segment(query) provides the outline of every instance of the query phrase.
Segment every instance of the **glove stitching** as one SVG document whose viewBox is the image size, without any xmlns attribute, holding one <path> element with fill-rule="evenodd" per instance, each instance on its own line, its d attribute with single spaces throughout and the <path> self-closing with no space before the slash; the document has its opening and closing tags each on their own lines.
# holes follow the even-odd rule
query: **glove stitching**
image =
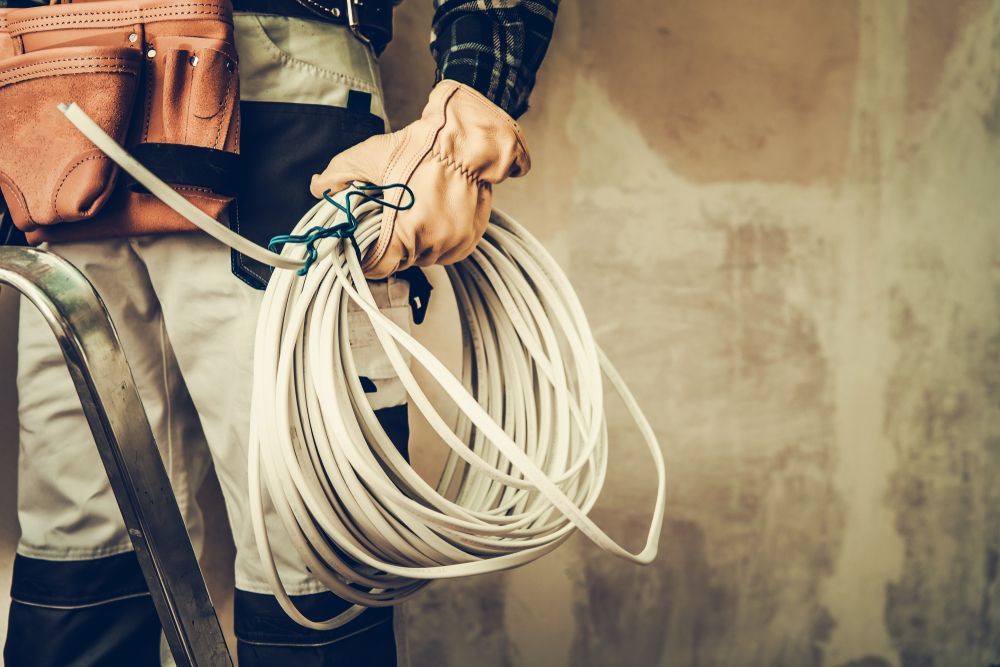
<svg viewBox="0 0 1000 667">
<path fill-rule="evenodd" d="M 490 182 L 477 176 L 467 167 L 450 157 L 445 155 L 437 150 L 433 150 L 430 154 L 446 165 L 449 166 L 466 178 L 469 182 L 478 187 L 482 187 Z"/>
<path fill-rule="evenodd" d="M 382 172 L 382 183 L 388 183 L 393 179 L 389 176 L 393 174 L 397 163 L 404 152 L 404 150 L 410 143 L 412 139 L 412 134 L 408 131 L 403 137 L 401 141 L 397 142 L 395 146 L 392 150 L 385 166 Z"/>
<path fill-rule="evenodd" d="M 421 148 L 400 170 L 400 182 L 409 183 L 415 171 L 433 149 L 439 133 L 445 126 L 447 119 L 445 112 L 449 96 L 444 101 L 441 107 L 436 113 L 440 116 L 433 132 L 429 132 L 423 137 Z M 381 262 L 391 242 L 398 216 L 398 211 L 390 209 L 383 219 L 383 230 L 376 242 L 374 249 L 361 266 L 364 271 L 369 270 Z M 395 173 L 399 159 L 403 157 L 402 145 L 392 155 L 384 171 L 384 174 Z M 406 144 L 414 140 L 412 133 L 408 133 L 401 144 Z M 401 191 L 395 203 L 401 202 L 402 194 Z M 399 269 L 398 264 L 394 271 Z"/>
<path fill-rule="evenodd" d="M 394 209 L 389 209 L 382 219 L 383 229 L 376 242 L 374 249 L 362 265 L 362 270 L 368 270 L 381 262 L 388 248 L 395 230 L 398 211 Z M 389 175 L 396 172 L 398 162 L 404 155 L 404 150 L 413 139 L 412 133 L 408 132 L 394 149 L 383 171 L 383 180 L 387 182 L 396 179 L 390 179 Z M 404 183 L 408 183 L 417 166 L 423 158 L 405 165 L 400 172 L 401 178 L 399 180 Z M 398 204 L 402 197 L 402 192 L 399 192 L 394 203 Z M 433 145 L 434 137 L 429 141 Z"/>
</svg>

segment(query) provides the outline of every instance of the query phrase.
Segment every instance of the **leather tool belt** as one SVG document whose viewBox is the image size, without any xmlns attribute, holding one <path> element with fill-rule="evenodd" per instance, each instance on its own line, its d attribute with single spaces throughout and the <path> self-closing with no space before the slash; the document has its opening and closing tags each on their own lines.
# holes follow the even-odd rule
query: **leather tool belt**
<svg viewBox="0 0 1000 667">
<path fill-rule="evenodd" d="M 54 0 L 52 5 L 21 9 L 0 9 L 0 125 L 4 135 L 0 147 L 0 186 L 14 223 L 33 242 L 191 230 L 193 226 L 134 183 L 118 176 L 118 168 L 69 123 L 57 108 L 58 103 L 74 101 L 138 159 L 210 216 L 221 219 L 235 192 L 238 175 L 239 129 L 239 85 L 230 0 L 77 0 L 67 5 Z"/>
</svg>

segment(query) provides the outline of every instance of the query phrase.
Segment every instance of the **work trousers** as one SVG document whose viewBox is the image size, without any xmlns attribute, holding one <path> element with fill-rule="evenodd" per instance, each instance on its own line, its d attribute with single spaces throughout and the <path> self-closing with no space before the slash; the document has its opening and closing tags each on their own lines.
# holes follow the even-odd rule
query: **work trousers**
<svg viewBox="0 0 1000 667">
<path fill-rule="evenodd" d="M 247 475 L 253 336 L 266 273 L 201 232 L 55 244 L 47 247 L 76 265 L 99 291 L 115 324 L 196 553 L 205 542 L 202 516 L 194 497 L 214 462 L 236 546 L 235 628 L 241 665 L 395 665 L 396 653 L 391 610 L 369 610 L 343 628 L 323 633 L 302 628 L 286 617 L 271 594 L 256 548 L 249 513 Z M 20 432 L 18 512 L 22 533 L 15 562 L 5 659 L 8 667 L 152 665 L 160 663 L 160 626 L 74 387 L 49 327 L 29 303 L 23 302 L 20 315 L 18 377 Z M 277 231 L 288 232 L 309 203 L 308 175 L 322 170 L 331 154 L 385 127 L 382 97 L 374 55 L 343 27 L 320 22 L 240 13 L 235 20 L 244 119 L 242 141 L 252 195 L 241 199 L 242 215 L 235 213 L 229 223 L 259 238 L 273 232 L 253 222 L 264 212 Z M 404 393 L 362 312 L 352 312 L 352 341 L 361 374 L 371 379 L 373 406 L 393 441 L 405 452 L 408 431 Z M 305 569 L 272 512 L 266 519 L 279 572 L 290 594 L 311 618 L 325 618 L 348 606 L 323 588 Z M 371 284 L 380 308 L 403 327 L 409 326 L 408 285 L 392 279 Z"/>
</svg>

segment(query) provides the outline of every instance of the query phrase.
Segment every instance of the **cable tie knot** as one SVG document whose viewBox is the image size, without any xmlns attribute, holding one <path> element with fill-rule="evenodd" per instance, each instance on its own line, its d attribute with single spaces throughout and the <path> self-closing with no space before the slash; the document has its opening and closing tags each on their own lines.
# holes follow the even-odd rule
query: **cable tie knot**
<svg viewBox="0 0 1000 667">
<path fill-rule="evenodd" d="M 368 184 L 358 184 L 344 196 L 345 205 L 338 203 L 331 195 L 331 190 L 327 189 L 323 194 L 323 199 L 346 215 L 346 221 L 330 227 L 314 226 L 302 234 L 277 235 L 271 238 L 267 248 L 273 252 L 277 246 L 289 243 L 300 243 L 306 245 L 306 256 L 303 266 L 296 272 L 298 276 L 305 276 L 318 258 L 316 243 L 325 238 L 338 238 L 350 240 L 360 261 L 361 252 L 354 235 L 360 223 L 352 209 L 351 196 L 357 196 L 364 202 L 373 202 L 390 209 L 401 211 L 411 209 L 415 202 L 415 195 L 408 185 L 401 183 L 384 185 Z M 395 204 L 369 192 L 382 192 L 393 189 L 400 189 L 410 197 L 407 204 Z"/>
</svg>

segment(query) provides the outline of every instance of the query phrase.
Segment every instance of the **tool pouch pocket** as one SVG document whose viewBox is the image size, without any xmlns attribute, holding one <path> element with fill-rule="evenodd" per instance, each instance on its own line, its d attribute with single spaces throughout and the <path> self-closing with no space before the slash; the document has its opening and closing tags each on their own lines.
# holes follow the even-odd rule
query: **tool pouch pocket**
<svg viewBox="0 0 1000 667">
<path fill-rule="evenodd" d="M 234 196 L 238 174 L 238 124 L 239 120 L 237 55 L 231 40 L 169 35 L 151 35 L 145 64 L 147 81 L 141 132 L 134 134 L 127 147 L 141 163 L 184 194 L 198 195 L 197 205 L 215 218 Z M 129 181 L 133 208 L 145 209 L 161 207 L 138 183 Z"/>
<path fill-rule="evenodd" d="M 151 89 L 148 101 L 150 105 L 144 142 L 182 144 L 220 150 L 224 147 L 237 98 L 236 55 L 232 44 L 219 40 L 171 37 L 163 37 L 154 46 L 156 55 L 148 62 L 151 81 Z"/>
<path fill-rule="evenodd" d="M 0 59 L 0 125 L 5 135 L 0 144 L 0 186 L 14 222 L 21 230 L 30 231 L 42 226 L 85 220 L 95 215 L 109 198 L 115 186 L 117 167 L 68 123 L 57 108 L 59 103 L 69 100 L 77 101 L 105 131 L 121 143 L 126 137 L 139 79 L 141 56 L 136 50 L 111 46 L 54 48 Z"/>
</svg>

